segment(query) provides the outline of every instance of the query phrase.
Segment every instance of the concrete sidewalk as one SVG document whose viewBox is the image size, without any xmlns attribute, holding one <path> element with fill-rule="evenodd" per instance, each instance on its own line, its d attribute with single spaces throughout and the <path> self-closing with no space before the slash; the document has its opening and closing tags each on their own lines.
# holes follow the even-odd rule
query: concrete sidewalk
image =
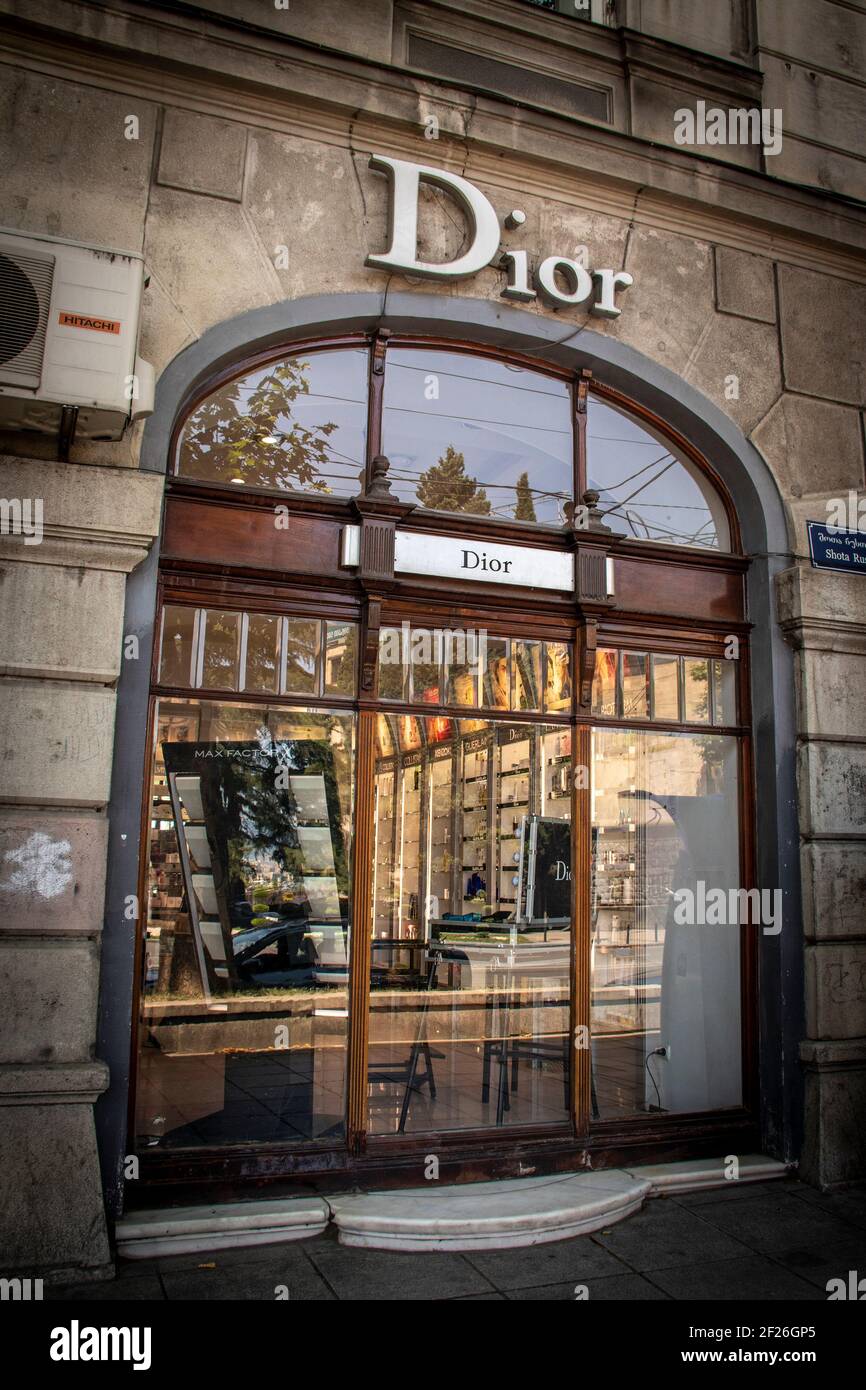
<svg viewBox="0 0 866 1390">
<path fill-rule="evenodd" d="M 851 1270 L 866 1278 L 866 1188 L 825 1196 L 793 1179 L 654 1198 L 637 1214 L 606 1230 L 560 1242 L 507 1251 L 456 1253 L 397 1253 L 340 1247 L 333 1230 L 315 1238 L 287 1243 L 139 1261 L 119 1261 L 115 1281 L 45 1289 L 46 1300 L 274 1300 L 284 1288 L 290 1300 L 325 1301 L 496 1299 L 574 1300 L 578 1284 L 586 1287 L 590 1300 L 655 1300 L 826 1301 L 828 1279 L 847 1279 Z"/>
</svg>

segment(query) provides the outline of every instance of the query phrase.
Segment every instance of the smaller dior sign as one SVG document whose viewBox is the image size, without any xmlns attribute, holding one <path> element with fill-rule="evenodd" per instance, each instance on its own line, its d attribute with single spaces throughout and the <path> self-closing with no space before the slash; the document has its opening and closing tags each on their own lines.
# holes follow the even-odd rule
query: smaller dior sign
<svg viewBox="0 0 866 1390">
<path fill-rule="evenodd" d="M 574 590 L 574 557 L 572 553 L 545 549 L 398 530 L 395 537 L 394 572 L 570 592 Z M 360 528 L 356 525 L 346 525 L 342 533 L 341 564 L 347 567 L 357 567 L 360 557 Z M 608 592 L 613 592 L 612 560 L 608 559 Z"/>
<path fill-rule="evenodd" d="M 532 273 L 527 250 L 508 247 L 499 257 L 501 232 L 499 216 L 489 199 L 466 178 L 434 167 L 374 154 L 370 158 L 370 167 L 387 173 L 390 181 L 390 208 L 389 247 L 384 253 L 367 255 L 365 265 L 446 282 L 473 276 L 495 261 L 507 272 L 502 297 L 527 303 L 539 297 L 552 307 L 587 306 L 597 317 L 616 318 L 622 313 L 615 296 L 633 284 L 633 276 L 624 270 L 588 269 L 579 259 L 555 254 L 543 258 Z M 468 247 L 450 261 L 432 262 L 418 259 L 418 221 L 420 186 L 424 182 L 443 191 L 463 214 L 468 234 Z M 505 223 L 512 231 L 526 224 L 526 214 L 518 207 L 506 214 Z"/>
</svg>

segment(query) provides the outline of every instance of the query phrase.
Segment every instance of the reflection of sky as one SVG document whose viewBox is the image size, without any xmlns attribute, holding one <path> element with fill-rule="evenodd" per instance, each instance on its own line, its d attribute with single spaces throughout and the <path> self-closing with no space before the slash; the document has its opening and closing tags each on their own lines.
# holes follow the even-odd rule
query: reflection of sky
<svg viewBox="0 0 866 1390">
<path fill-rule="evenodd" d="M 713 517 L 698 484 L 662 444 L 634 421 L 600 400 L 590 398 L 588 410 L 587 447 L 588 485 L 600 492 L 600 504 L 609 526 L 638 538 L 714 547 L 719 544 Z"/>
<path fill-rule="evenodd" d="M 402 500 L 415 501 L 419 475 L 438 463 L 449 445 L 464 456 L 466 474 L 486 490 L 492 516 L 514 517 L 518 476 L 527 471 L 538 521 L 557 523 L 562 519 L 560 499 L 573 496 L 573 450 L 569 390 L 563 382 L 493 360 L 456 353 L 393 349 L 388 352 L 383 427 L 383 451 L 391 461 L 389 477 L 394 491 Z M 435 377 L 439 399 L 426 399 L 431 377 Z"/>
</svg>

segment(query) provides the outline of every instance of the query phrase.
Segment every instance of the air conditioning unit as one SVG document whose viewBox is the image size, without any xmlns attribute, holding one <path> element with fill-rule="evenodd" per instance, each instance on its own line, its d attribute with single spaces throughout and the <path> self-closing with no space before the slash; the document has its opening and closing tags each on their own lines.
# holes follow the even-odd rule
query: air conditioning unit
<svg viewBox="0 0 866 1390">
<path fill-rule="evenodd" d="M 0 429 L 36 431 L 51 434 L 72 428 L 78 437 L 96 440 L 119 440 L 129 422 L 153 413 L 153 366 L 136 356 L 143 277 L 143 260 L 139 255 L 89 247 L 79 243 L 0 229 Z"/>
</svg>

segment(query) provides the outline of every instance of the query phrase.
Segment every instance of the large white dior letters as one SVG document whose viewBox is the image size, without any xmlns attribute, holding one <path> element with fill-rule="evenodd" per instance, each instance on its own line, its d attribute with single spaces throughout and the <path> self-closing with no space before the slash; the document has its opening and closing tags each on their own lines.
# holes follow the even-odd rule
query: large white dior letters
<svg viewBox="0 0 866 1390">
<path fill-rule="evenodd" d="M 496 259 L 500 244 L 500 224 L 498 214 L 486 196 L 461 176 L 428 166 L 372 154 L 369 167 L 388 173 L 390 186 L 389 246 L 386 252 L 366 256 L 365 265 L 399 271 L 412 275 L 451 282 L 477 273 Z M 634 281 L 629 272 L 609 269 L 590 270 L 569 257 L 548 256 L 533 273 L 534 288 L 530 281 L 530 267 L 526 250 L 507 249 L 499 262 L 508 274 L 502 297 L 527 302 L 539 296 L 553 307 L 584 304 L 596 294 L 591 313 L 613 319 L 622 312 L 615 302 L 616 291 L 628 288 Z M 463 254 L 448 262 L 419 261 L 417 248 L 419 191 L 422 180 L 440 188 L 452 198 L 464 215 L 469 233 L 469 247 Z M 512 227 L 523 225 L 526 217 L 517 209 L 506 217 L 506 224 Z"/>
</svg>

